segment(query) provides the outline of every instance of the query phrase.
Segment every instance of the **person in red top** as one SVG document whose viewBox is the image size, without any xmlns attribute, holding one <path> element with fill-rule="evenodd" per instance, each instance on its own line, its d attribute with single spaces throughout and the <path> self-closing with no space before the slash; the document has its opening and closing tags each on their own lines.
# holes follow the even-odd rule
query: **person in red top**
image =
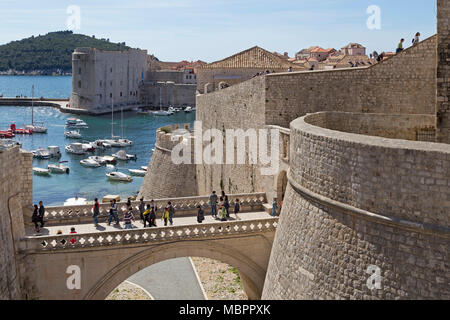
<svg viewBox="0 0 450 320">
<path fill-rule="evenodd" d="M 71 234 L 77 234 L 77 233 L 74 227 L 72 227 L 70 233 Z M 73 238 L 70 240 L 71 244 L 73 244 L 77 241 Z"/>
</svg>

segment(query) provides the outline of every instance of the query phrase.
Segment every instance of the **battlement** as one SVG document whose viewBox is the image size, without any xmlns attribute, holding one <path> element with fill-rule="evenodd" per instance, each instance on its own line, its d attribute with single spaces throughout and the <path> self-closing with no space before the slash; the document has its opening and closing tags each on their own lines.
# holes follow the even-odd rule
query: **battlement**
<svg viewBox="0 0 450 320">
<path fill-rule="evenodd" d="M 186 135 L 192 133 L 192 131 L 189 123 L 185 123 L 180 125 L 181 124 L 168 125 L 157 129 L 156 134 L 156 145 L 155 143 L 156 148 L 164 149 L 170 151 L 177 145 L 182 142 Z M 188 139 L 195 139 L 192 135 Z"/>
</svg>

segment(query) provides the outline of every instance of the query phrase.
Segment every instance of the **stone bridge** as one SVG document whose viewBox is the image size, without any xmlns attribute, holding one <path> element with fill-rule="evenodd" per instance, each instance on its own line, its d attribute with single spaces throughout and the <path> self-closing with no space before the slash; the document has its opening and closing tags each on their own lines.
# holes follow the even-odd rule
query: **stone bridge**
<svg viewBox="0 0 450 320">
<path fill-rule="evenodd" d="M 243 210 L 236 217 L 233 213 L 227 222 L 220 222 L 214 219 L 208 214 L 207 197 L 197 197 L 155 200 L 158 208 L 164 207 L 170 199 L 176 210 L 173 226 L 161 227 L 162 221 L 158 221 L 158 227 L 144 228 L 140 221 L 134 223 L 136 228 L 124 230 L 120 228 L 108 226 L 103 222 L 106 218 L 108 205 L 101 205 L 100 225 L 97 229 L 93 226 L 91 212 L 92 206 L 62 207 L 46 208 L 46 226 L 42 236 L 37 236 L 31 231 L 19 242 L 19 253 L 24 259 L 26 272 L 23 285 L 28 290 L 27 299 L 105 299 L 118 285 L 137 272 L 151 265 L 162 261 L 180 257 L 205 257 L 221 261 L 238 269 L 245 291 L 250 299 L 260 299 L 262 292 L 278 219 L 269 215 L 264 209 L 265 193 L 233 195 L 229 196 L 231 201 L 239 198 Z M 196 208 L 199 204 L 204 206 L 206 220 L 202 224 L 198 224 L 195 217 Z M 78 234 L 67 234 L 71 226 L 76 228 Z M 138 202 L 132 202 L 133 207 L 137 207 Z M 55 234 L 62 229 L 63 235 Z M 124 208 L 124 204 L 120 203 L 119 208 Z"/>
</svg>

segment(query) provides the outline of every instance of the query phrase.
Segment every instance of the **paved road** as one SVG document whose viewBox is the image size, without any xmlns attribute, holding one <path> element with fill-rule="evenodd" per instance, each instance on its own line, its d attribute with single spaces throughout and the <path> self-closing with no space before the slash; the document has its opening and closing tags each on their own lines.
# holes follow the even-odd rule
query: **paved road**
<svg viewBox="0 0 450 320">
<path fill-rule="evenodd" d="M 177 258 L 158 263 L 144 269 L 130 277 L 128 281 L 136 284 L 148 291 L 155 300 L 205 300 L 203 292 L 189 258 Z"/>
</svg>

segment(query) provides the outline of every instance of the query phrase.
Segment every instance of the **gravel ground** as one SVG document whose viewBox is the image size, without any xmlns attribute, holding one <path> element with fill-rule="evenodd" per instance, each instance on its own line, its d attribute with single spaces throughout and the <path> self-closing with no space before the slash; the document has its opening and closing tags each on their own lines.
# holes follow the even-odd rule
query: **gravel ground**
<svg viewBox="0 0 450 320">
<path fill-rule="evenodd" d="M 248 300 L 248 298 L 244 292 L 238 271 L 234 268 L 224 263 L 214 260 L 205 258 L 191 257 L 208 298 L 212 300 Z"/>
<path fill-rule="evenodd" d="M 127 282 L 123 282 L 123 283 L 119 285 L 116 289 L 114 289 L 106 299 L 107 300 L 151 300 L 151 298 L 141 289 Z"/>
</svg>

